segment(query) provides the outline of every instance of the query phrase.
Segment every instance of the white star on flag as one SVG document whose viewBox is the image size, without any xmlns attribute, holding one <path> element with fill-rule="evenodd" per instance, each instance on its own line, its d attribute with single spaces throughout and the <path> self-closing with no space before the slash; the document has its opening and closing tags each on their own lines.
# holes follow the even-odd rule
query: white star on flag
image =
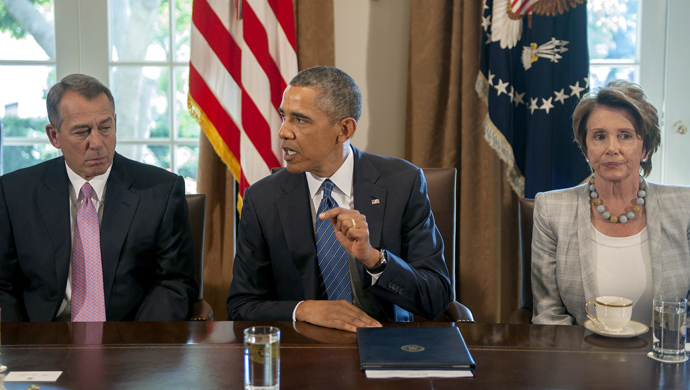
<svg viewBox="0 0 690 390">
<path fill-rule="evenodd" d="M 565 93 L 563 87 L 560 91 L 556 91 L 554 92 L 556 96 L 555 100 L 556 102 L 560 102 L 565 105 L 565 101 L 569 96 Z"/>
<path fill-rule="evenodd" d="M 530 114 L 533 114 L 535 110 L 539 108 L 537 102 L 538 98 L 530 98 L 530 104 L 529 108 L 530 110 Z"/>
<path fill-rule="evenodd" d="M 524 104 L 524 102 L 523 98 L 526 92 L 520 93 L 515 92 L 514 97 L 514 102 L 516 107 L 520 104 Z"/>
<path fill-rule="evenodd" d="M 483 17 L 482 20 L 482 27 L 486 32 L 491 24 L 491 19 L 490 15 L 486 17 Z"/>
<path fill-rule="evenodd" d="M 571 85 L 568 87 L 570 87 L 572 91 L 570 95 L 570 96 L 577 95 L 578 99 L 579 98 L 581 93 L 585 88 L 580 87 L 579 84 L 579 80 L 575 85 Z"/>
<path fill-rule="evenodd" d="M 503 93 L 507 94 L 507 90 L 506 89 L 509 84 L 508 82 L 503 82 L 500 78 L 499 81 L 497 85 L 495 87 L 497 91 L 497 96 L 500 96 L 502 92 Z"/>
<path fill-rule="evenodd" d="M 549 110 L 554 107 L 551 102 L 552 101 L 552 97 L 550 97 L 547 99 L 542 98 L 542 102 L 543 102 L 542 106 L 540 108 L 541 110 L 545 110 L 547 115 L 548 113 L 549 115 Z"/>
</svg>

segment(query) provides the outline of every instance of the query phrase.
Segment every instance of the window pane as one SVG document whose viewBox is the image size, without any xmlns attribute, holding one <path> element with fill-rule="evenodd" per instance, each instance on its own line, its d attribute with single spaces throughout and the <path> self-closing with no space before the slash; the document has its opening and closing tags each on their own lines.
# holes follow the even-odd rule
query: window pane
<svg viewBox="0 0 690 390">
<path fill-rule="evenodd" d="M 19 169 L 35 165 L 41 162 L 60 156 L 62 154 L 55 148 L 49 144 L 15 145 L 7 145 L 3 144 L 2 159 L 2 170 L 1 174 L 9 173 Z M 4 142 L 8 142 L 6 136 Z"/>
<path fill-rule="evenodd" d="M 188 78 L 189 72 L 189 67 L 176 67 L 175 70 L 176 90 L 175 97 L 175 121 L 176 133 L 178 138 L 189 138 L 198 139 L 200 130 L 198 123 L 189 113 L 187 106 L 187 100 L 189 89 L 189 82 Z"/>
<path fill-rule="evenodd" d="M 55 59 L 55 37 L 53 0 L 36 2 L 36 1 L 11 2 L 9 7 L 2 1 L 0 1 L 0 55 L 0 60 L 23 60 L 44 61 Z"/>
<path fill-rule="evenodd" d="M 111 33 L 111 48 L 110 53 L 112 61 L 166 61 L 169 57 L 170 48 L 169 25 L 169 4 L 168 0 L 143 1 L 139 0 L 110 0 L 109 24 Z"/>
<path fill-rule="evenodd" d="M 22 118 L 27 118 L 36 117 L 47 118 L 46 105 L 46 94 L 49 89 L 55 82 L 55 66 L 0 66 L 0 117 L 11 116 Z M 4 131 L 11 131 L 6 126 Z M 43 124 L 47 124 L 47 119 Z"/>
<path fill-rule="evenodd" d="M 191 146 L 180 146 L 176 147 L 176 172 L 185 178 L 186 192 L 189 193 L 196 193 L 197 187 L 197 177 L 198 155 L 199 151 L 197 145 Z"/>
<path fill-rule="evenodd" d="M 588 35 L 590 60 L 625 60 L 629 62 L 635 61 L 636 57 L 637 27 L 637 0 L 591 0 L 587 3 L 588 11 Z"/>
<path fill-rule="evenodd" d="M 637 66 L 621 67 L 617 66 L 590 65 L 590 86 L 591 90 L 605 86 L 608 82 L 619 79 L 627 80 L 632 82 L 639 83 L 639 70 Z"/>
<path fill-rule="evenodd" d="M 111 88 L 115 101 L 117 120 L 117 127 L 118 139 L 132 139 L 163 138 L 170 137 L 170 114 L 168 98 L 170 94 L 169 71 L 168 67 L 117 66 L 112 68 L 111 75 Z"/>
<path fill-rule="evenodd" d="M 170 147 L 167 145 L 156 145 L 134 144 L 126 144 L 118 143 L 117 148 L 117 152 L 128 158 L 141 162 L 160 167 L 170 171 Z"/>
<path fill-rule="evenodd" d="M 188 62 L 190 59 L 190 44 L 191 24 L 192 4 L 192 0 L 176 0 L 175 3 L 175 54 L 175 60 L 179 62 Z"/>
<path fill-rule="evenodd" d="M 2 172 L 7 173 L 17 169 L 33 165 L 47 159 L 46 147 L 53 152 L 50 156 L 59 155 L 54 148 L 47 143 L 47 137 L 45 133 L 45 127 L 48 123 L 45 97 L 49 88 L 55 81 L 55 69 L 51 66 L 0 66 L 0 111 L 0 119 L 2 123 Z M 39 146 L 31 145 L 36 140 L 43 140 L 45 145 Z M 19 145 L 23 140 L 23 146 Z"/>
</svg>

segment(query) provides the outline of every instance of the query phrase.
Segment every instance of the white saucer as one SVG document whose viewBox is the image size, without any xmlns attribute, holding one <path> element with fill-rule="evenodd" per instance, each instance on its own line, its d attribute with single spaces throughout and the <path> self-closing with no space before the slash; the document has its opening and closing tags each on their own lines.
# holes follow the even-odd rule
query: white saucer
<svg viewBox="0 0 690 390">
<path fill-rule="evenodd" d="M 628 338 L 637 336 L 645 333 L 649 330 L 648 326 L 636 321 L 630 321 L 622 330 L 617 332 L 613 332 L 597 327 L 591 320 L 587 320 L 584 325 L 587 329 L 593 332 L 602 336 L 618 338 Z"/>
</svg>

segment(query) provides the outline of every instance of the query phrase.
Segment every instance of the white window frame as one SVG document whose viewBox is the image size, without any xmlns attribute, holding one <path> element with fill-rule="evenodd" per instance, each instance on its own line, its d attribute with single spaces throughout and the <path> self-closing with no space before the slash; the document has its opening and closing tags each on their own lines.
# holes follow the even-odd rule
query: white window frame
<svg viewBox="0 0 690 390">
<path fill-rule="evenodd" d="M 0 61 L 0 65 L 36 65 L 55 66 L 57 81 L 72 73 L 82 73 L 91 75 L 110 87 L 110 70 L 112 66 L 127 66 L 131 65 L 148 66 L 160 66 L 169 68 L 170 88 L 168 101 L 171 124 L 169 137 L 163 138 L 130 139 L 118 137 L 118 144 L 143 145 L 164 145 L 170 147 L 170 169 L 177 173 L 176 146 L 199 146 L 199 139 L 177 138 L 174 94 L 176 90 L 175 70 L 181 67 L 188 67 L 190 63 L 176 61 L 172 49 L 168 61 L 148 62 L 109 62 L 110 40 L 110 27 L 108 23 L 108 1 L 79 0 L 55 0 L 54 5 L 55 27 L 55 44 L 56 56 L 55 60 L 41 61 Z M 12 138 L 4 137 L 3 145 L 49 144 L 47 137 L 38 139 Z M 170 28 L 169 47 L 173 49 L 175 27 L 174 12 L 175 0 L 170 0 L 169 24 Z"/>
</svg>

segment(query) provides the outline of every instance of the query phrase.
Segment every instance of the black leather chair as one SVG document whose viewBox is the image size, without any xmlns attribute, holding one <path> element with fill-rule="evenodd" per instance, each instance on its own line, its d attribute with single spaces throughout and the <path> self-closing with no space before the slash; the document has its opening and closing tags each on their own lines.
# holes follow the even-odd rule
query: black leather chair
<svg viewBox="0 0 690 390">
<path fill-rule="evenodd" d="M 206 194 L 187 194 L 186 197 L 188 208 L 188 217 L 194 245 L 196 268 L 196 279 L 199 289 L 199 294 L 196 301 L 193 306 L 191 320 L 200 321 L 209 320 L 213 320 L 213 310 L 209 303 L 203 299 L 203 274 L 204 266 L 203 255 L 205 231 Z"/>
<path fill-rule="evenodd" d="M 509 323 L 514 324 L 527 324 L 531 323 L 533 304 L 533 299 L 531 283 L 531 248 L 533 228 L 533 220 L 534 200 L 530 199 L 520 198 L 518 206 L 519 229 L 520 253 L 519 257 L 520 261 L 520 307 L 509 316 Z"/>
<path fill-rule="evenodd" d="M 456 202 L 457 172 L 456 168 L 422 168 L 427 182 L 427 191 L 436 225 L 444 241 L 444 256 L 451 280 L 451 285 L 454 298 L 456 290 L 456 258 L 455 249 L 457 225 Z M 470 310 L 465 306 L 454 299 L 445 313 L 433 321 L 475 322 Z"/>
</svg>

